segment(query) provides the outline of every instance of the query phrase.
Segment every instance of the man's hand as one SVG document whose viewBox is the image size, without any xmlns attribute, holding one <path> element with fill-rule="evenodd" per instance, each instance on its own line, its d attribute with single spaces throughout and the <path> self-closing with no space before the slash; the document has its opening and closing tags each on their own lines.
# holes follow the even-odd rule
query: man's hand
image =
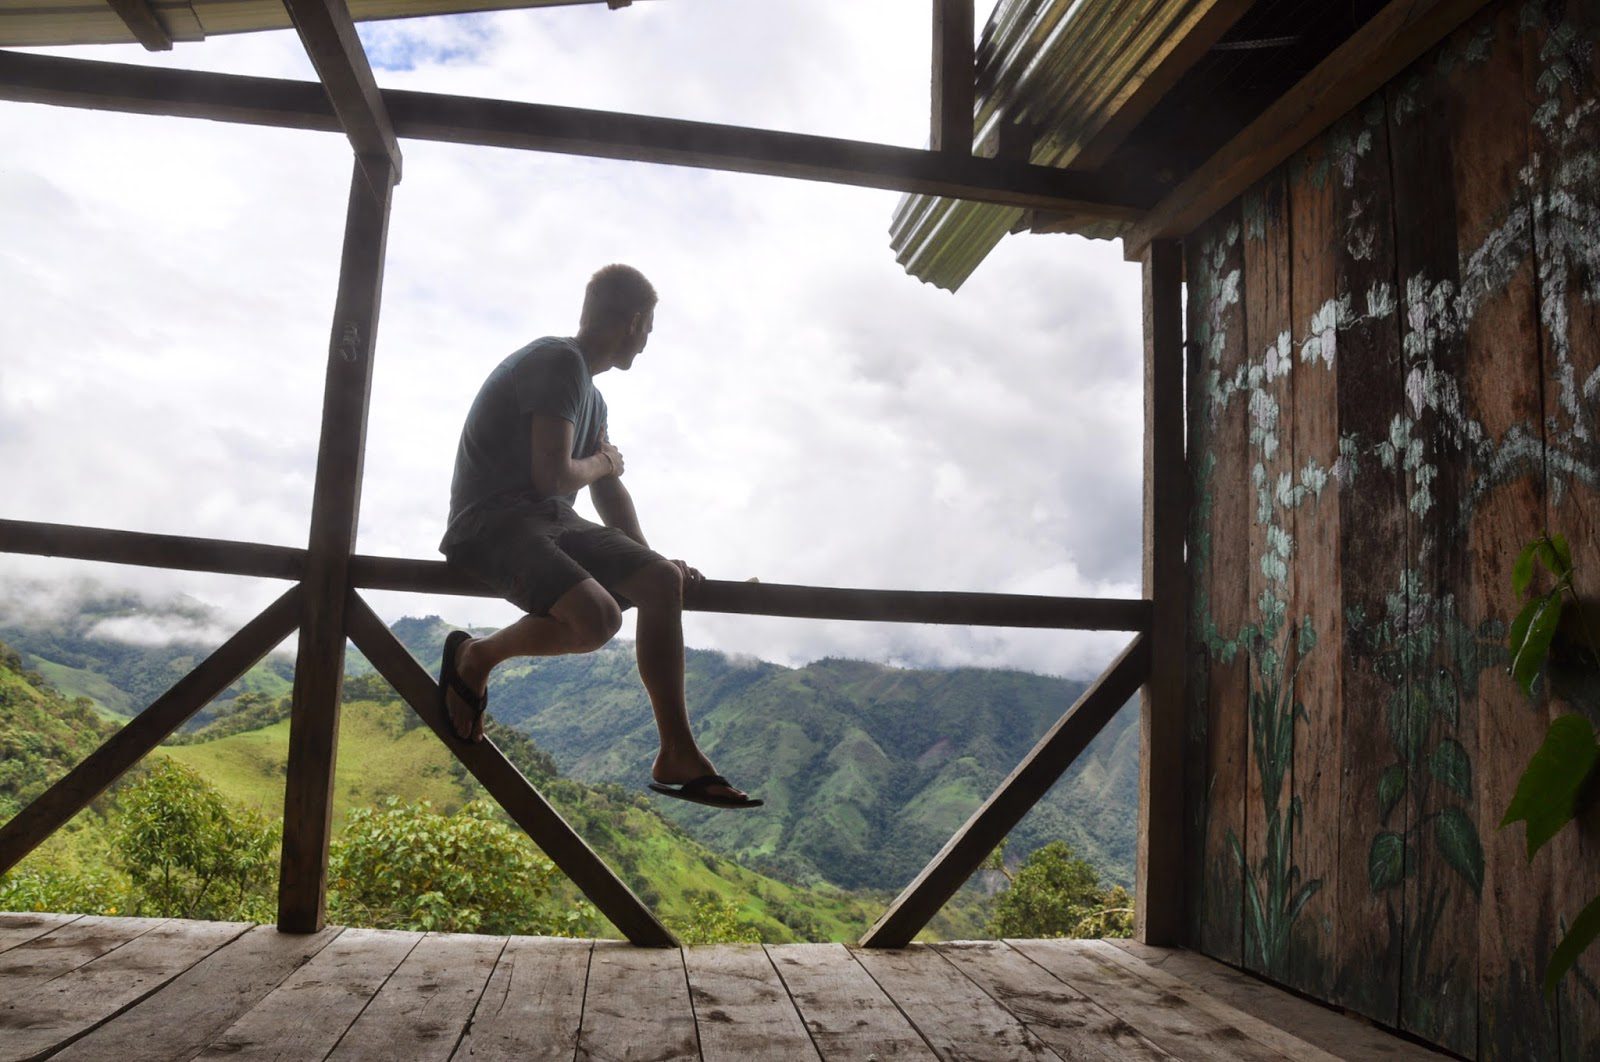
<svg viewBox="0 0 1600 1062">
<path fill-rule="evenodd" d="M 611 465 L 611 476 L 620 477 L 624 471 L 624 460 L 620 450 L 610 443 L 608 428 L 602 432 L 598 454 L 605 457 Z"/>
<path fill-rule="evenodd" d="M 696 569 L 688 565 L 682 560 L 674 559 L 670 562 L 678 568 L 684 580 L 685 589 L 695 587 L 704 582 L 704 576 Z"/>
</svg>

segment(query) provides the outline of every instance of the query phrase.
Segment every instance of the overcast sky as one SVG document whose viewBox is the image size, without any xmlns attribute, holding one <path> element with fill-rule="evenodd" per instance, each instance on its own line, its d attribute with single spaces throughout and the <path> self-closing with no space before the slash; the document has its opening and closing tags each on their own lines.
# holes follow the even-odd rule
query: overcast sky
<svg viewBox="0 0 1600 1062">
<path fill-rule="evenodd" d="M 1138 595 L 1141 424 L 1138 272 L 1114 244 L 1061 236 L 1009 236 L 954 296 L 905 275 L 887 244 L 897 194 L 764 177 L 408 141 L 394 209 L 377 352 L 359 550 L 433 559 L 445 516 L 454 446 L 468 404 L 487 371 L 531 337 L 574 332 L 584 281 L 599 265 L 620 260 L 642 268 L 662 295 L 652 340 L 632 371 L 599 376 L 644 529 L 655 547 L 718 578 L 842 586 L 1124 596 Z M 323 376 L 350 166 L 349 146 L 340 136 L 0 103 L 0 466 L 6 469 L 4 517 L 305 545 Z M 646 113 L 921 146 L 926 142 L 929 38 L 926 0 L 660 1 L 609 12 L 603 4 L 363 26 L 382 85 Z M 1082 676 L 1099 670 L 1124 637 L 690 615 L 689 644 L 793 663 L 833 654 L 915 665 L 981 664 Z M 85 578 L 158 596 L 188 593 L 238 623 L 283 589 L 269 582 L 24 558 L 0 558 L 9 598 L 68 600 Z M 313 76 L 293 33 L 221 37 L 154 55 L 132 47 L 62 50 L 62 54 L 290 77 Z M 517 613 L 492 600 L 373 594 L 385 619 L 437 612 L 457 622 L 500 625 Z"/>
</svg>

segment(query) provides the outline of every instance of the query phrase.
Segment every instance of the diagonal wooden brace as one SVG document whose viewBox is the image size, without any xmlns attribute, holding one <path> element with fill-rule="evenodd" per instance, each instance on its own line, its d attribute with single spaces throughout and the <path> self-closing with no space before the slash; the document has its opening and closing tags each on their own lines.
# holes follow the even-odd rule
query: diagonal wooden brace
<svg viewBox="0 0 1600 1062">
<path fill-rule="evenodd" d="M 538 846 L 636 946 L 673 947 L 678 944 L 672 935 L 490 740 L 468 745 L 455 737 L 438 700 L 439 687 L 358 594 L 351 593 L 347 613 L 349 638 Z"/>
<path fill-rule="evenodd" d="M 85 807 L 192 716 L 245 673 L 294 630 L 301 620 L 301 588 L 296 584 L 84 760 L 0 828 L 0 873 L 4 873 Z"/>
<path fill-rule="evenodd" d="M 993 848 L 1049 790 L 1071 764 L 1145 681 L 1150 667 L 1148 637 L 1140 634 L 1045 735 L 985 802 L 954 835 L 860 941 L 863 947 L 898 948 L 907 945 L 980 865 Z"/>
</svg>

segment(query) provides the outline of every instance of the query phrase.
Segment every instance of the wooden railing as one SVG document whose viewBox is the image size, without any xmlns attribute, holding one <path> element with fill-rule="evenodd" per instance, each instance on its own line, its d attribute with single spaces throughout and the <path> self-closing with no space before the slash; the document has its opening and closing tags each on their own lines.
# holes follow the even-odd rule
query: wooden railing
<svg viewBox="0 0 1600 1062">
<path fill-rule="evenodd" d="M 915 936 L 1144 682 L 1150 665 L 1146 638 L 1152 612 L 1146 600 L 833 588 L 709 580 L 686 597 L 687 610 L 817 619 L 1136 632 L 1134 640 L 958 831 L 862 939 L 867 946 L 900 946 Z M 0 551 L 175 569 L 294 580 L 294 586 L 70 772 L 0 828 L 0 873 L 10 868 L 107 788 L 303 623 L 315 599 L 303 583 L 308 551 L 271 545 L 0 519 Z M 375 667 L 532 839 L 634 943 L 671 945 L 671 934 L 490 740 L 473 745 L 456 740 L 439 706 L 437 685 L 359 595 L 356 587 L 486 597 L 493 593 L 442 562 L 352 556 L 345 609 L 347 634 Z M 286 814 L 285 845 L 297 842 Z"/>
</svg>

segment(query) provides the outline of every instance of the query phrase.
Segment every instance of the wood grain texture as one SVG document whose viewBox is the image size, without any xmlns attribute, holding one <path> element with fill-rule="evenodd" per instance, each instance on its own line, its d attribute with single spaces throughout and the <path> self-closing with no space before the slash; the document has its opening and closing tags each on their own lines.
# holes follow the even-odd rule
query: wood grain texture
<svg viewBox="0 0 1600 1062">
<path fill-rule="evenodd" d="M 899 1004 L 901 1010 L 939 1056 L 1003 1062 L 1019 1059 L 1054 1059 L 1059 1058 L 1046 1044 L 932 947 L 914 944 L 902 949 L 861 949 L 853 955 L 885 992 Z"/>
<path fill-rule="evenodd" d="M 363 654 L 535 843 L 633 943 L 642 946 L 662 947 L 676 945 L 674 937 L 490 740 L 466 744 L 455 737 L 438 699 L 438 686 L 360 597 L 352 594 L 350 635 Z"/>
<path fill-rule="evenodd" d="M 861 940 L 862 946 L 896 948 L 908 944 L 1030 809 L 1044 796 L 1076 758 L 1143 683 L 1149 670 L 1149 648 L 1145 635 L 1138 635 L 1039 741 L 888 908 Z"/>
<path fill-rule="evenodd" d="M 162 924 L 166 920 L 157 918 L 116 918 L 100 916 L 82 916 L 68 921 L 46 933 L 0 953 L 0 983 L 6 987 L 4 998 L 15 998 L 31 987 L 64 975 Z"/>
<path fill-rule="evenodd" d="M 122 775 L 271 651 L 300 622 L 302 598 L 298 586 L 289 590 L 82 761 L 0 827 L 0 873 L 8 870 L 112 785 Z"/>
<path fill-rule="evenodd" d="M 1293 1057 L 1255 1039 L 1208 1010 L 1192 1006 L 1192 1001 L 1154 984 L 1101 952 L 1093 941 L 1061 940 L 1038 941 L 1008 940 L 1008 944 L 1048 972 L 1135 1028 L 1138 1032 L 1178 1058 L 1200 1062 L 1281 1061 Z"/>
<path fill-rule="evenodd" d="M 100 1026 L 53 1057 L 64 1062 L 180 1062 L 195 1057 L 220 1034 L 338 936 L 340 929 L 330 928 L 311 935 L 284 934 L 269 926 L 256 926 L 216 950 L 142 1002 Z"/>
<path fill-rule="evenodd" d="M 576 1056 L 578 1060 L 650 1059 L 656 1062 L 699 1059 L 700 1051 L 682 952 L 676 949 L 641 948 L 619 942 L 597 941 L 591 955 L 588 985 Z"/>
<path fill-rule="evenodd" d="M 799 1060 L 820 1058 L 805 1025 L 763 946 L 755 944 L 724 944 L 688 947 L 683 952 L 698 1031 L 701 1056 L 706 1062 L 740 1062 L 765 1056 Z"/>
<path fill-rule="evenodd" d="M 576 1052 L 593 941 L 568 939 L 513 937 L 507 942 L 472 1016 L 470 1026 L 452 1058 L 461 1062 L 570 1062 Z"/>
<path fill-rule="evenodd" d="M 35 1058 L 73 1040 L 142 999 L 248 929 L 248 924 L 194 921 L 173 919 L 62 975 L 20 994 L 8 994 L 0 1005 L 0 1060 L 9 1061 Z"/>
<path fill-rule="evenodd" d="M 326 1057 L 414 946 L 423 938 L 421 933 L 358 929 L 347 929 L 215 1039 L 199 1057 L 209 1062 L 235 1059 L 283 1062 Z"/>
<path fill-rule="evenodd" d="M 1174 1057 L 1137 1032 L 1131 1025 L 1102 1008 L 1080 992 L 1054 978 L 1041 975 L 1041 968 L 1004 942 L 947 942 L 932 946 L 966 976 L 1001 1004 L 1062 1059 L 1112 1061 L 1169 1059 Z"/>
<path fill-rule="evenodd" d="M 346 1032 L 328 1058 L 330 1062 L 384 1062 L 401 1057 L 414 1060 L 444 1062 L 453 1055 L 506 943 L 506 937 L 430 933 L 415 945 Z"/>
<path fill-rule="evenodd" d="M 1184 714 L 1185 649 L 1188 602 L 1183 546 L 1188 517 L 1188 480 L 1184 456 L 1182 274 L 1181 248 L 1169 241 L 1153 241 L 1142 263 L 1145 349 L 1143 571 L 1144 594 L 1152 603 L 1150 675 L 1142 691 L 1140 722 L 1140 784 L 1135 885 L 1135 933 L 1145 941 L 1170 944 L 1183 940 Z"/>
<path fill-rule="evenodd" d="M 766 948 L 823 1059 L 933 1059 L 938 1057 L 881 988 L 843 945 L 837 944 L 770 945 Z"/>
<path fill-rule="evenodd" d="M 52 932 L 81 917 L 74 914 L 44 913 L 0 913 L 0 954 L 36 938 Z"/>
</svg>

